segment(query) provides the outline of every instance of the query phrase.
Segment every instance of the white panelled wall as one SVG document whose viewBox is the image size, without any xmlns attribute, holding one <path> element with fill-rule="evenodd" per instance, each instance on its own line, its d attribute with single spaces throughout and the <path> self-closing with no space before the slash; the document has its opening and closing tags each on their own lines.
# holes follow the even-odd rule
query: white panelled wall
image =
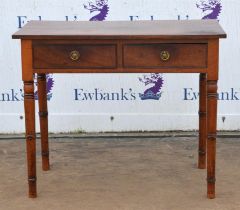
<svg viewBox="0 0 240 210">
<path fill-rule="evenodd" d="M 228 34 L 228 38 L 220 41 L 220 61 L 218 130 L 240 130 L 240 124 L 240 17 L 240 2 L 236 0 L 132 0 L 94 0 L 90 1 L 80 0 L 54 0 L 50 1 L 44 0 L 1 0 L 0 11 L 0 133 L 13 133 L 24 132 L 24 120 L 21 73 L 20 40 L 11 40 L 11 35 L 30 20 L 66 20 L 70 21 L 93 20 L 105 21 L 124 20 L 133 21 L 159 19 L 196 19 L 209 18 L 218 19 Z M 88 132 L 123 131 L 192 130 L 198 128 L 198 75 L 188 74 L 99 74 L 77 74 L 63 75 L 48 75 L 48 82 L 49 128 L 50 132 L 77 132 L 84 131 Z M 148 98 L 146 92 L 155 85 L 157 90 L 154 98 Z M 94 12 L 89 12 L 93 7 L 98 9 Z M 36 118 L 37 129 L 39 131 L 38 118 Z M 152 81 L 147 85 L 146 80 Z M 36 114 L 38 108 L 36 105 Z"/>
</svg>

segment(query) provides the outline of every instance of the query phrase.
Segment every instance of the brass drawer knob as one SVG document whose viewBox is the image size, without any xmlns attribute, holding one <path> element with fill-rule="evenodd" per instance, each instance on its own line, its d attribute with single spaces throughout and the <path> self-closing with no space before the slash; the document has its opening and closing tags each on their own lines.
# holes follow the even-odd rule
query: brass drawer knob
<svg viewBox="0 0 240 210">
<path fill-rule="evenodd" d="M 69 56 L 71 60 L 75 61 L 79 60 L 80 57 L 80 53 L 78 51 L 74 50 L 75 51 L 71 51 Z"/>
<path fill-rule="evenodd" d="M 167 51 L 161 51 L 160 55 L 161 59 L 161 60 L 166 61 L 170 59 L 170 53 Z"/>
</svg>

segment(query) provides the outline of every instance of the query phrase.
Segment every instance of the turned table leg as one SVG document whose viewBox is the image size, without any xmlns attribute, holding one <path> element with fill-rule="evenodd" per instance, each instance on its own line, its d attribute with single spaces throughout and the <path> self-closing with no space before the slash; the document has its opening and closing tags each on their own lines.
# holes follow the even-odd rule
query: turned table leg
<svg viewBox="0 0 240 210">
<path fill-rule="evenodd" d="M 42 164 L 42 168 L 45 172 L 46 171 L 50 169 L 49 164 L 49 154 L 48 135 L 48 118 L 47 99 L 47 94 L 46 79 L 46 75 L 44 74 L 38 74 L 37 78 L 38 86 L 38 92 L 39 112 L 40 125 L 41 141 L 41 146 Z"/>
<path fill-rule="evenodd" d="M 215 198 L 215 170 L 216 150 L 216 138 L 217 118 L 217 80 L 208 80 L 207 83 L 207 108 L 208 112 L 207 117 L 207 129 L 208 133 L 207 144 L 207 193 L 208 198 Z"/>
<path fill-rule="evenodd" d="M 201 169 L 205 169 L 206 167 L 206 153 L 207 133 L 207 75 L 203 73 L 200 74 L 199 83 L 199 141 L 198 160 L 198 168 Z"/>
<path fill-rule="evenodd" d="M 34 198 L 37 196 L 36 175 L 36 144 L 35 123 L 35 109 L 34 88 L 34 82 L 32 81 L 24 81 L 24 100 L 25 116 L 26 136 L 27 157 L 28 173 L 29 194 L 29 197 Z"/>
</svg>

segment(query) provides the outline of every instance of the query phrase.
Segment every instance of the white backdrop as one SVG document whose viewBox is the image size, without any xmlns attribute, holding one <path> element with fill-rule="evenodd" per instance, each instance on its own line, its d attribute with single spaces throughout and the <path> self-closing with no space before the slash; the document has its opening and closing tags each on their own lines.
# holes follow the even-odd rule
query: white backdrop
<svg viewBox="0 0 240 210">
<path fill-rule="evenodd" d="M 34 1 L 30 0 L 1 0 L 0 11 L 0 133 L 24 132 L 24 124 L 20 54 L 20 40 L 11 40 L 11 35 L 30 20 L 66 20 L 70 21 L 89 20 L 103 20 L 107 21 L 122 20 L 132 21 L 158 19 L 190 19 L 217 18 L 228 34 L 228 39 L 220 41 L 220 69 L 219 92 L 219 106 L 218 129 L 225 130 L 235 130 L 240 129 L 240 72 L 239 68 L 240 60 L 240 32 L 240 2 L 236 0 L 151 0 L 95 0 L 91 2 L 83 0 L 53 0 L 49 1 L 43 0 Z M 189 130 L 198 128 L 198 75 L 188 74 L 164 74 L 160 75 L 142 74 L 113 74 L 97 74 L 63 75 L 48 75 L 49 119 L 49 128 L 51 132 L 90 131 L 139 131 L 145 130 L 149 131 L 164 130 Z M 143 100 L 140 97 L 147 89 L 163 81 L 158 90 L 159 99 L 155 100 L 151 99 Z M 153 82 L 145 86 L 143 82 L 147 78 Z M 37 128 L 39 130 L 38 118 L 36 118 Z M 94 13 L 89 11 L 94 8 Z"/>
</svg>

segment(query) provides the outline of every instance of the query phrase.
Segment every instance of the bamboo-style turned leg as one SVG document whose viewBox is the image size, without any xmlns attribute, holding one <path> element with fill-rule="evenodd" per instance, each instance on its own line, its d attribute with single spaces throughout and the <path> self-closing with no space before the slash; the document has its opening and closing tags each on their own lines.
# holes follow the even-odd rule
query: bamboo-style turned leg
<svg viewBox="0 0 240 210">
<path fill-rule="evenodd" d="M 201 73 L 199 79 L 199 148 L 198 153 L 199 151 L 198 158 L 198 168 L 201 169 L 205 169 L 206 167 L 206 154 L 207 134 L 207 75 L 203 73 Z"/>
<path fill-rule="evenodd" d="M 217 118 L 217 80 L 208 80 L 207 83 L 207 108 L 208 112 L 207 117 L 207 131 L 208 135 L 207 146 L 207 192 L 208 198 L 215 198 L 215 170 L 216 150 L 216 138 Z"/>
<path fill-rule="evenodd" d="M 26 136 L 27 157 L 28 171 L 29 196 L 30 198 L 34 198 L 37 196 L 36 175 L 36 144 L 35 123 L 35 110 L 34 89 L 34 82 L 32 81 L 24 81 L 24 100 L 25 116 Z"/>
<path fill-rule="evenodd" d="M 45 172 L 46 171 L 50 169 L 49 164 L 49 154 L 48 135 L 48 118 L 47 99 L 47 94 L 46 79 L 46 75 L 44 74 L 38 74 L 37 80 L 38 82 L 38 92 L 39 112 L 40 126 L 41 140 L 41 144 L 42 164 L 42 168 Z"/>
</svg>

